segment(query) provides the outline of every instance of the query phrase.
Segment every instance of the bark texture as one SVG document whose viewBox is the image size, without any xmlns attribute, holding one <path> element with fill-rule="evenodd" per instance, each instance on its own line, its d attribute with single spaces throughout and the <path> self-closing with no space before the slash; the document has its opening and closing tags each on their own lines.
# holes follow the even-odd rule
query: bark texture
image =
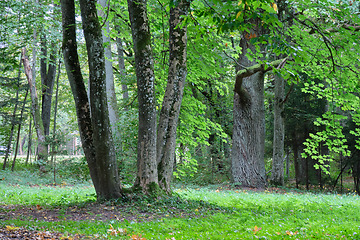
<svg viewBox="0 0 360 240">
<path fill-rule="evenodd" d="M 80 1 L 81 11 L 85 36 L 87 45 L 90 75 L 90 88 L 91 114 L 87 93 L 81 72 L 77 50 L 76 35 L 75 12 L 74 0 L 61 0 L 63 32 L 63 52 L 65 65 L 75 101 L 79 128 L 84 151 L 97 195 L 98 199 L 106 199 L 117 198 L 121 196 L 114 151 L 114 145 L 112 139 L 108 115 L 106 93 L 104 60 L 101 30 L 98 20 L 94 1 Z"/>
<path fill-rule="evenodd" d="M 22 48 L 22 60 L 24 67 L 25 74 L 27 78 L 29 86 L 30 93 L 32 105 L 32 114 L 34 121 L 34 125 L 36 132 L 38 140 L 38 159 L 41 163 L 41 161 L 46 161 L 47 159 L 47 148 L 45 142 L 45 134 L 41 116 L 39 103 L 36 85 L 35 79 L 34 79 L 32 74 L 32 70 L 30 66 L 29 60 L 26 54 L 26 48 Z"/>
<path fill-rule="evenodd" d="M 250 187 L 263 188 L 266 184 L 266 180 L 264 158 L 265 132 L 265 119 L 264 96 L 264 71 L 259 70 L 249 76 L 241 76 L 239 71 L 237 74 L 234 97 L 234 117 L 233 136 L 232 159 L 232 174 L 233 182 L 241 185 L 245 187 Z M 239 60 L 242 66 L 249 67 L 257 63 L 249 60 L 246 56 L 247 48 L 256 51 L 245 36 L 241 40 L 240 44 L 242 48 L 242 53 Z M 257 37 L 262 34 L 263 30 L 259 21 L 254 22 L 254 33 Z"/>
<path fill-rule="evenodd" d="M 154 72 L 150 30 L 147 13 L 147 0 L 128 0 L 128 6 L 135 56 L 135 62 L 137 82 L 138 91 L 139 113 L 138 149 L 137 150 L 137 176 L 134 187 L 139 187 L 146 193 L 153 190 L 150 187 L 158 184 L 158 178 L 156 154 L 156 111 L 155 107 L 156 101 L 154 91 Z"/>
<path fill-rule="evenodd" d="M 284 185 L 284 140 L 285 134 L 284 136 L 285 131 L 284 118 L 284 108 L 285 86 L 285 81 L 280 75 L 276 74 L 275 77 L 274 100 L 273 110 L 274 112 L 274 126 L 273 149 L 273 159 L 272 166 L 271 183 L 275 185 L 280 185 L 280 186 Z"/>
<path fill-rule="evenodd" d="M 182 16 L 187 15 L 190 5 L 190 1 L 184 0 L 180 0 L 175 6 L 170 9 L 170 14 L 169 27 L 170 25 L 169 44 L 170 53 L 169 60 L 169 64 L 168 81 L 160 114 L 157 135 L 157 154 L 158 174 L 159 186 L 167 192 L 170 192 L 170 184 L 172 177 L 174 164 L 176 141 L 176 133 L 180 111 L 187 71 L 186 61 L 187 47 L 187 30 L 186 26 L 181 26 L 182 22 Z"/>
</svg>

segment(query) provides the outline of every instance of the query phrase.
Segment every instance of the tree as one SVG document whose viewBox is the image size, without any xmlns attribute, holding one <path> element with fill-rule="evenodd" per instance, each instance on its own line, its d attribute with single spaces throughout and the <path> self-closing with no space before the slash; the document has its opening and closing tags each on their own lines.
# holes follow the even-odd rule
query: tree
<svg viewBox="0 0 360 240">
<path fill-rule="evenodd" d="M 114 136 L 117 136 L 118 134 L 116 128 L 116 124 L 118 121 L 119 115 L 115 90 L 114 79 L 112 60 L 111 44 L 110 33 L 110 24 L 107 18 L 105 10 L 101 11 L 98 11 L 100 16 L 105 20 L 105 24 L 104 29 L 102 32 L 104 47 L 105 62 L 106 80 L 106 89 L 108 101 L 109 116 L 112 132 Z M 108 9 L 109 7 L 110 1 L 104 0 L 99 0 L 102 9 Z M 117 140 L 120 137 L 118 135 Z"/>
<path fill-rule="evenodd" d="M 235 84 L 234 105 L 234 118 L 232 154 L 232 177 L 234 182 L 246 187 L 251 187 L 264 188 L 266 184 L 265 167 L 264 160 L 265 128 L 264 88 L 264 72 L 260 71 L 248 77 L 239 77 L 238 73 Z M 240 43 L 243 52 L 240 56 L 239 63 L 246 67 L 253 66 L 256 62 L 250 60 L 246 55 L 248 48 L 255 52 L 254 47 L 244 33 Z M 251 33 L 257 36 L 261 35 L 264 31 L 258 19 L 254 23 L 254 29 Z"/>
<path fill-rule="evenodd" d="M 90 104 L 89 102 L 81 71 L 77 50 L 74 0 L 61 0 L 63 35 L 63 55 L 68 77 L 72 90 L 75 102 L 79 128 L 83 147 L 86 159 L 89 167 L 90 173 L 97 195 L 98 199 L 108 199 L 122 197 L 121 188 L 118 176 L 115 158 L 115 150 L 110 127 L 111 128 L 109 120 L 105 77 L 104 54 L 101 29 L 97 15 L 95 1 L 89 0 L 80 0 L 80 6 L 87 49 L 90 77 Z"/>
<path fill-rule="evenodd" d="M 51 110 L 52 96 L 55 79 L 56 69 L 56 58 L 57 52 L 55 44 L 51 44 L 50 55 L 48 59 L 48 47 L 46 34 L 41 37 L 41 46 L 40 69 L 42 87 L 42 93 L 41 116 L 44 129 L 44 134 L 48 137 L 50 130 Z"/>
<path fill-rule="evenodd" d="M 156 113 L 155 106 L 156 102 L 154 90 L 155 90 L 154 80 L 155 80 L 152 52 L 150 27 L 148 22 L 147 9 L 147 0 L 128 0 L 128 8 L 132 34 L 135 56 L 135 65 L 138 91 L 139 113 L 139 122 L 137 154 L 137 177 L 134 186 L 139 187 L 145 192 L 152 192 L 154 185 L 158 185 L 158 178 L 156 152 Z"/>
<path fill-rule="evenodd" d="M 31 69 L 28 57 L 26 51 L 26 50 L 25 46 L 22 50 L 22 61 L 27 79 L 28 81 L 31 99 L 32 105 L 32 114 L 34 121 L 34 125 L 36 132 L 38 140 L 38 159 L 40 163 L 40 164 L 44 164 L 44 161 L 46 161 L 48 152 L 47 147 L 45 135 L 44 127 L 41 116 L 39 103 L 37 91 L 35 78 L 34 78 L 32 69 Z"/>
<path fill-rule="evenodd" d="M 186 0 L 182 0 L 178 2 L 175 1 L 171 3 L 173 5 L 170 10 L 170 15 L 169 24 L 170 28 L 169 35 L 169 46 L 170 52 L 169 63 L 168 80 L 159 119 L 157 134 L 157 149 L 158 179 L 160 187 L 165 191 L 170 192 L 170 185 L 173 173 L 173 168 L 175 155 L 176 139 L 176 134 L 184 88 L 187 72 L 186 62 L 187 58 L 187 31 L 186 26 L 183 25 L 183 19 L 184 15 L 187 15 L 190 5 L 190 1 Z"/>
</svg>

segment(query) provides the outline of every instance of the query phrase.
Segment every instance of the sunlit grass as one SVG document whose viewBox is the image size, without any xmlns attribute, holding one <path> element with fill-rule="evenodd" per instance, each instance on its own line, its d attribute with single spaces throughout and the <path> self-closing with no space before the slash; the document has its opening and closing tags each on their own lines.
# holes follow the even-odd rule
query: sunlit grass
<svg viewBox="0 0 360 240">
<path fill-rule="evenodd" d="M 8 220 L 0 222 L 0 226 L 11 225 L 24 226 L 28 228 L 62 232 L 68 234 L 81 234 L 101 239 L 129 239 L 133 234 L 148 239 L 277 239 L 360 239 L 360 198 L 356 195 L 319 194 L 286 192 L 281 194 L 268 192 L 258 192 L 239 190 L 224 190 L 220 188 L 183 188 L 174 190 L 180 197 L 188 201 L 188 209 L 194 213 L 191 217 L 179 218 L 167 216 L 150 222 L 108 220 L 110 221 L 61 221 L 55 222 Z M 36 186 L 30 185 L 21 180 L 20 184 L 16 183 L 16 176 L 10 182 L 5 180 L 0 181 L 0 205 L 7 205 L 19 204 L 24 205 L 61 206 L 79 204 L 95 200 L 93 186 L 81 184 L 71 186 L 64 184 L 56 187 L 43 184 Z M 203 214 L 208 209 L 206 205 L 192 203 L 192 201 L 212 203 L 219 206 L 219 212 L 213 211 L 209 214 Z M 159 205 L 159 210 L 164 211 L 164 205 Z"/>
</svg>

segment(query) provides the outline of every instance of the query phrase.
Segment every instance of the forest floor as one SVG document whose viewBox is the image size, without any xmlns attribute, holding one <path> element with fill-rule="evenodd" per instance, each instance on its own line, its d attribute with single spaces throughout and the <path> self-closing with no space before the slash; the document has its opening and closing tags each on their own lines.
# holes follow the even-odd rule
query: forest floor
<svg viewBox="0 0 360 240">
<path fill-rule="evenodd" d="M 0 221 L 16 220 L 27 221 L 42 221 L 46 222 L 69 221 L 109 221 L 114 220 L 118 221 L 139 222 L 158 220 L 167 217 L 194 218 L 203 217 L 214 212 L 213 209 L 205 209 L 202 214 L 194 211 L 173 205 L 166 208 L 166 211 L 156 211 L 156 206 L 152 206 L 149 202 L 144 210 L 144 204 L 133 203 L 129 202 L 121 205 L 109 202 L 101 203 L 92 202 L 84 204 L 65 206 L 43 206 L 38 204 L 34 206 L 24 205 L 0 205 Z M 70 237 L 58 232 L 42 231 L 27 229 L 23 227 L 13 227 L 8 225 L 0 229 L 0 240 L 17 239 L 58 239 L 62 240 L 89 239 L 87 236 L 77 234 Z M 226 186 L 221 190 L 233 190 L 257 192 L 261 192 L 286 193 L 286 190 L 279 188 L 258 189 L 248 188 L 240 188 L 232 189 Z"/>
</svg>

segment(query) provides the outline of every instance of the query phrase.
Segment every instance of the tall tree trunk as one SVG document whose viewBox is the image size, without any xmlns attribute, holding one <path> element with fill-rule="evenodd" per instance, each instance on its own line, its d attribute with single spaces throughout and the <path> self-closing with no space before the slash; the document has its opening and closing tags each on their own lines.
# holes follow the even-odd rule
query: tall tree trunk
<svg viewBox="0 0 360 240">
<path fill-rule="evenodd" d="M 45 136 L 44 129 L 40 112 L 40 109 L 38 97 L 37 93 L 36 82 L 32 74 L 33 73 L 30 67 L 29 61 L 27 56 L 26 53 L 26 48 L 22 48 L 22 60 L 24 67 L 25 73 L 28 81 L 30 93 L 32 104 L 32 114 L 35 128 L 38 140 L 38 160 L 40 164 L 40 165 L 44 164 L 47 159 L 47 155 L 48 151 L 45 142 Z"/>
<path fill-rule="evenodd" d="M 233 182 L 245 187 L 254 187 L 261 188 L 265 187 L 266 183 L 264 156 L 265 134 L 265 119 L 264 96 L 264 71 L 259 71 L 248 77 L 237 77 L 235 85 L 234 102 L 234 124 L 233 128 L 232 165 L 232 176 Z M 249 67 L 257 63 L 246 58 L 247 49 L 255 51 L 245 34 L 240 43 L 242 50 L 239 61 L 244 67 Z M 256 37 L 261 35 L 263 30 L 258 19 L 254 25 Z"/>
<path fill-rule="evenodd" d="M 68 77 L 72 90 L 75 102 L 79 128 L 84 151 L 98 199 L 108 199 L 121 197 L 121 188 L 118 176 L 114 151 L 114 145 L 112 139 L 108 114 L 106 93 L 104 60 L 102 38 L 95 5 L 95 1 L 83 0 L 80 1 L 81 12 L 85 37 L 87 43 L 90 77 L 91 116 L 89 102 L 85 86 L 81 72 L 77 49 L 76 35 L 75 12 L 74 0 L 61 0 L 63 35 L 63 55 Z"/>
<path fill-rule="evenodd" d="M 284 185 L 284 138 L 285 134 L 284 115 L 283 111 L 284 111 L 285 82 L 283 78 L 279 75 L 275 73 L 275 78 L 274 101 L 274 126 L 273 149 L 273 156 L 271 180 L 271 183 L 275 185 L 280 186 Z"/>
<path fill-rule="evenodd" d="M 104 49 L 105 61 L 106 83 L 106 88 L 108 105 L 110 122 L 113 135 L 118 141 L 120 138 L 116 127 L 119 117 L 119 113 L 116 95 L 115 90 L 114 78 L 112 62 L 111 42 L 110 33 L 110 25 L 108 19 L 105 23 L 105 28 L 102 32 L 102 39 L 104 44 L 106 44 Z M 103 9 L 108 9 L 110 2 L 110 0 L 98 0 Z M 102 11 L 98 11 L 101 16 L 105 19 L 107 18 L 106 13 Z"/>
<path fill-rule="evenodd" d="M 56 153 L 57 155 L 56 148 L 57 148 L 55 140 L 56 140 L 56 135 L 57 119 L 58 105 L 59 87 L 59 81 L 61 70 L 61 62 L 59 59 L 58 67 L 58 71 L 56 81 L 55 103 L 54 110 L 53 129 L 53 139 L 51 149 L 51 163 L 53 168 L 54 178 L 54 184 L 56 184 Z"/>
<path fill-rule="evenodd" d="M 161 110 L 160 115 L 157 133 L 157 153 L 158 175 L 159 184 L 162 189 L 170 193 L 170 183 L 172 178 L 176 144 L 176 133 L 180 111 L 187 71 L 186 61 L 187 47 L 187 30 L 186 26 L 181 26 L 184 15 L 187 15 L 190 5 L 190 1 L 182 0 L 179 3 L 173 2 L 174 6 L 170 10 L 170 18 L 169 23 L 170 27 L 169 42 L 170 55 L 169 60 L 169 64 L 168 81 Z"/>
<path fill-rule="evenodd" d="M 125 67 L 124 54 L 123 43 L 121 39 L 122 38 L 116 38 L 118 57 L 118 63 L 121 81 L 122 93 L 123 100 L 126 102 L 127 101 L 129 97 L 128 88 L 126 83 L 124 79 L 125 77 Z M 124 109 L 127 110 L 127 108 Z"/>
<path fill-rule="evenodd" d="M 44 133 L 47 137 L 49 134 L 50 128 L 51 110 L 52 96 L 55 78 L 56 70 L 56 55 L 55 44 L 52 45 L 51 53 L 48 62 L 47 50 L 48 46 L 45 34 L 41 39 L 41 50 L 42 54 L 40 64 L 40 68 L 42 87 L 42 106 L 41 116 L 43 124 L 44 129 Z"/>
<path fill-rule="evenodd" d="M 139 187 L 146 193 L 150 193 L 153 189 L 154 185 L 158 185 L 158 178 L 156 152 L 156 114 L 155 103 L 156 105 L 154 79 L 155 81 L 154 70 L 154 63 L 152 53 L 150 28 L 147 13 L 147 0 L 128 0 L 128 8 L 131 25 L 135 56 L 135 62 L 137 82 L 138 91 L 139 113 L 138 147 L 137 152 L 137 176 L 134 187 Z"/>
</svg>

